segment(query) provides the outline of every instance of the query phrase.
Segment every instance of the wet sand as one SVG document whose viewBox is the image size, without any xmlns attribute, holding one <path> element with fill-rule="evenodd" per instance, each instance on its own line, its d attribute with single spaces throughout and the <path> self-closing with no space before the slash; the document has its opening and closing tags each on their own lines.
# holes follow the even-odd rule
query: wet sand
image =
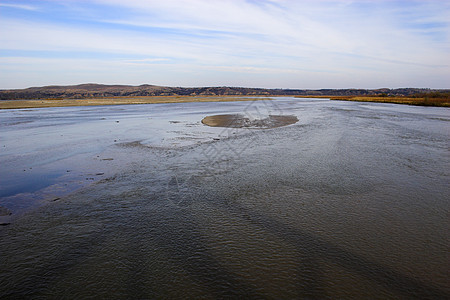
<svg viewBox="0 0 450 300">
<path fill-rule="evenodd" d="M 221 115 L 214 115 L 205 117 L 202 121 L 203 124 L 213 127 L 219 127 L 242 128 L 258 128 L 262 129 L 275 128 L 289 125 L 297 123 L 299 121 L 297 117 L 292 115 L 270 115 L 264 118 L 256 119 L 251 119 L 243 115 L 239 114 L 225 114 Z"/>
</svg>

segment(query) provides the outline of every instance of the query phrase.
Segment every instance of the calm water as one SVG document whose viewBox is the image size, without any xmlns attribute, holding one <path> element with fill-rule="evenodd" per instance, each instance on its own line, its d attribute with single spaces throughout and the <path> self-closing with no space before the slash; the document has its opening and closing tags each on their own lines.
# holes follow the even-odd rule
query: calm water
<svg viewBox="0 0 450 300">
<path fill-rule="evenodd" d="M 0 205 L 14 213 L 1 218 L 12 224 L 0 227 L 0 298 L 203 298 L 207 299 L 226 298 L 450 298 L 449 270 L 450 120 L 450 109 L 286 98 L 279 98 L 275 101 L 64 108 L 0 111 L 0 192 Z M 222 113 L 242 113 L 250 117 L 272 114 L 296 115 L 300 122 L 286 127 L 265 130 L 206 127 L 199 122 L 204 116 Z"/>
</svg>

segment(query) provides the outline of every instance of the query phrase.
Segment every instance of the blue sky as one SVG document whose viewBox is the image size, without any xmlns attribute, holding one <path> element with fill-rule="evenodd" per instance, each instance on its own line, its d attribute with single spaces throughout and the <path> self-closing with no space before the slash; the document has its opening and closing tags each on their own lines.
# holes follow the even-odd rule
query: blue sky
<svg viewBox="0 0 450 300">
<path fill-rule="evenodd" d="M 0 89 L 48 85 L 65 85 L 91 82 L 109 84 L 150 84 L 170 86 L 231 86 L 314 89 L 323 88 L 350 88 L 411 87 L 450 88 L 450 0 L 395 1 L 383 0 L 296 0 L 89 0 L 31 0 L 25 1 L 0 0 Z"/>
</svg>

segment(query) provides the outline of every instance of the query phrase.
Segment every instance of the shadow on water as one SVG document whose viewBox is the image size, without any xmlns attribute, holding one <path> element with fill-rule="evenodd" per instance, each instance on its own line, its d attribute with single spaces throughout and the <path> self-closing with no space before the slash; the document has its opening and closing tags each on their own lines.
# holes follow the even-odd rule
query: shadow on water
<svg viewBox="0 0 450 300">
<path fill-rule="evenodd" d="M 76 207 L 71 211 L 70 222 L 77 220 L 78 224 L 62 224 L 65 220 L 62 216 L 52 215 L 47 218 L 60 218 L 56 234 L 63 234 L 67 242 L 62 242 L 60 238 L 47 239 L 56 228 L 37 228 L 39 233 L 31 236 L 27 240 L 23 250 L 26 263 L 18 261 L 18 264 L 29 264 L 28 270 L 20 275 L 13 269 L 6 269 L 0 266 L 1 273 L 0 278 L 1 287 L 0 298 L 4 299 L 22 297 L 54 296 L 52 289 L 62 278 L 87 264 L 96 263 L 95 257 L 113 241 L 120 237 L 122 243 L 115 245 L 124 249 L 113 256 L 110 263 L 120 265 L 119 272 L 126 274 L 121 283 L 124 288 L 114 287 L 120 274 L 105 274 L 113 282 L 107 282 L 101 277 L 103 272 L 110 272 L 106 268 L 88 279 L 78 277 L 79 282 L 69 281 L 75 298 L 79 291 L 88 295 L 109 296 L 113 295 L 137 298 L 148 298 L 161 297 L 161 290 L 175 288 L 169 280 L 162 280 L 157 273 L 148 272 L 153 266 L 155 249 L 162 251 L 169 260 L 162 263 L 171 263 L 183 271 L 194 284 L 201 295 L 216 298 L 230 298 L 241 297 L 257 299 L 271 297 L 262 292 L 257 282 L 250 283 L 231 271 L 218 260 L 208 247 L 207 239 L 199 229 L 202 225 L 196 223 L 193 210 L 173 207 L 155 208 L 142 203 L 160 203 L 165 196 L 161 194 L 144 195 L 140 193 L 134 204 L 142 205 L 142 209 L 129 211 L 120 208 L 122 198 L 118 197 L 107 198 L 110 207 L 104 207 L 111 215 L 106 219 L 102 219 L 100 210 L 94 213 Z M 292 245 L 302 254 L 295 266 L 299 275 L 297 289 L 298 294 L 308 298 L 322 298 L 327 297 L 324 291 L 324 270 L 320 262 L 327 261 L 337 264 L 343 268 L 385 288 L 396 296 L 425 299 L 448 299 L 450 295 L 441 289 L 428 285 L 353 253 L 304 231 L 292 228 L 266 215 L 247 209 L 235 202 L 231 203 L 224 198 L 201 195 L 195 200 L 226 211 L 267 232 L 273 234 Z M 190 297 L 190 290 L 177 294 L 181 297 Z M 35 249 L 36 245 L 48 245 L 45 249 Z M 79 230 L 70 229 L 71 226 L 80 226 Z M 156 286 L 160 283 L 167 286 L 163 288 Z M 84 279 L 91 283 L 84 286 Z M 166 276 L 171 276 L 171 268 Z M 1 253 L 4 258 L 7 253 Z"/>
<path fill-rule="evenodd" d="M 23 299 L 41 297 L 47 297 L 51 295 L 50 289 L 65 275 L 77 266 L 84 263 L 99 249 L 106 238 L 101 232 L 97 232 L 78 238 L 74 238 L 70 242 L 51 245 L 45 249 L 45 253 L 35 252 L 33 244 L 39 243 L 44 244 L 43 240 L 36 240 L 36 238 L 30 238 L 27 245 L 21 245 L 29 248 L 22 249 L 23 261 L 17 263 L 14 267 L 20 266 L 26 268 L 20 272 L 12 268 L 6 268 L 5 264 L 0 267 L 1 272 L 0 279 L 0 299 Z M 1 253 L 2 257 L 6 257 L 7 253 Z"/>
<path fill-rule="evenodd" d="M 182 219 L 172 224 L 168 229 L 158 228 L 157 231 L 173 232 L 168 236 L 159 235 L 156 242 L 168 250 L 168 255 L 177 261 L 177 265 L 181 266 L 186 273 L 189 274 L 190 278 L 204 290 L 215 298 L 233 297 L 260 298 L 262 297 L 254 287 L 247 285 L 237 276 L 225 268 L 214 256 L 208 249 L 208 244 L 204 236 L 198 230 L 198 224 L 196 224 L 189 218 L 182 217 Z M 165 222 L 158 222 L 159 226 L 166 227 Z"/>
<path fill-rule="evenodd" d="M 14 269 L 7 270 L 1 267 L 0 284 L 1 282 L 0 299 L 6 299 L 48 296 L 56 296 L 52 290 L 65 275 L 74 272 L 80 265 L 89 264 L 91 259 L 97 255 L 109 242 L 121 236 L 125 242 L 117 247 L 125 247 L 113 263 L 122 265 L 120 271 L 126 274 L 125 280 L 119 284 L 124 285 L 124 291 L 116 286 L 117 295 L 104 290 L 114 288 L 107 284 L 99 289 L 89 291 L 88 295 L 108 295 L 123 296 L 142 299 L 161 297 L 156 287 L 149 286 L 146 282 L 160 282 L 161 278 L 148 278 L 147 269 L 152 267 L 145 260 L 150 256 L 149 248 L 163 249 L 166 256 L 186 273 L 201 289 L 214 298 L 233 297 L 243 296 L 247 298 L 262 298 L 260 294 L 251 287 L 245 285 L 237 276 L 223 268 L 208 250 L 206 242 L 198 231 L 197 225 L 179 211 L 172 216 L 165 214 L 146 214 L 122 216 L 127 219 L 117 218 L 121 225 L 113 224 L 102 226 L 102 230 L 88 230 L 88 232 L 77 232 L 69 233 L 64 237 L 70 242 L 64 243 L 58 243 L 61 239 L 52 240 L 46 248 L 37 253 L 33 251 L 27 253 L 29 257 L 19 264 L 29 264 L 25 274 L 18 275 Z M 41 234 L 27 241 L 28 246 L 39 245 L 45 245 L 45 234 Z M 73 295 L 78 297 L 77 292 L 85 293 L 88 286 L 83 287 L 81 282 L 72 282 L 73 286 L 78 286 Z M 166 288 L 170 289 L 170 283 L 165 282 Z M 185 291 L 182 295 L 189 296 L 189 291 Z M 101 282 L 101 277 L 94 280 Z M 90 227 L 85 223 L 82 227 Z"/>
<path fill-rule="evenodd" d="M 346 250 L 332 243 L 323 240 L 309 233 L 302 231 L 293 229 L 272 218 L 248 210 L 236 203 L 233 203 L 233 207 L 227 206 L 227 209 L 235 210 L 238 213 L 250 216 L 250 220 L 254 225 L 263 226 L 265 230 L 281 236 L 284 240 L 288 241 L 303 251 L 307 251 L 307 259 L 303 262 L 308 270 L 315 270 L 313 274 L 314 279 L 312 283 L 303 287 L 306 294 L 320 298 L 324 295 L 317 294 L 316 292 L 321 290 L 321 275 L 319 260 L 328 260 L 338 264 L 349 271 L 354 272 L 365 278 L 401 295 L 406 297 L 424 299 L 450 299 L 450 294 L 438 288 L 427 285 L 415 279 L 402 274 L 385 266 L 380 265 L 369 260 L 361 256 Z"/>
</svg>

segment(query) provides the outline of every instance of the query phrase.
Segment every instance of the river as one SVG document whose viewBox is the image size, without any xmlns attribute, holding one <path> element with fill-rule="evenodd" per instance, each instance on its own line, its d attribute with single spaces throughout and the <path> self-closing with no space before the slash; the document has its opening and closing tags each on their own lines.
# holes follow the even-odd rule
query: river
<svg viewBox="0 0 450 300">
<path fill-rule="evenodd" d="M 278 97 L 257 101 L 110 106 L 0 110 L 0 207 L 13 214 L 1 216 L 0 237 L 0 298 L 197 298 L 201 299 L 234 298 L 450 298 L 449 270 L 450 120 L 450 108 L 442 108 Z M 270 129 L 209 127 L 201 123 L 202 118 L 211 115 L 237 113 L 254 119 L 269 115 L 294 115 L 299 122 L 288 126 Z"/>
</svg>

